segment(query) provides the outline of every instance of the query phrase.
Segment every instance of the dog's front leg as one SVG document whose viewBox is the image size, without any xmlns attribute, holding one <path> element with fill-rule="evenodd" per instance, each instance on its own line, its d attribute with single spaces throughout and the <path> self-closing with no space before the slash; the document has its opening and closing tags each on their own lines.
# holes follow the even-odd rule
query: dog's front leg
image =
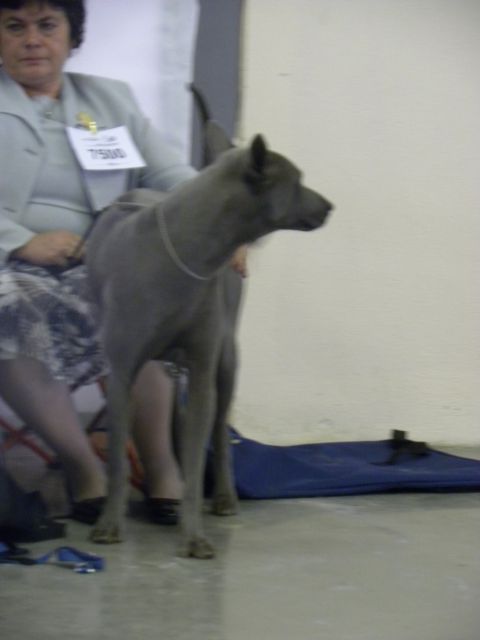
<svg viewBox="0 0 480 640">
<path fill-rule="evenodd" d="M 213 382 L 214 378 L 211 366 L 205 367 L 198 363 L 190 364 L 188 403 L 184 424 L 180 436 L 181 464 L 184 477 L 184 496 L 182 502 L 181 521 L 182 539 L 178 549 L 178 555 L 183 557 L 210 558 L 215 555 L 213 547 L 204 535 L 203 524 L 204 475 L 206 458 L 206 452 L 212 427 L 216 394 Z"/>
<path fill-rule="evenodd" d="M 236 514 L 238 510 L 238 499 L 233 476 L 231 456 L 230 434 L 227 422 L 234 389 L 237 362 L 236 347 L 233 332 L 229 331 L 224 339 L 218 366 L 217 377 L 217 404 L 212 437 L 214 456 L 214 490 L 212 504 L 212 512 L 216 515 L 224 516 Z"/>
<path fill-rule="evenodd" d="M 94 542 L 107 544 L 121 542 L 123 537 L 124 514 L 126 509 L 128 464 L 126 454 L 127 439 L 130 427 L 130 415 L 131 411 L 129 395 L 129 384 L 120 378 L 112 371 L 109 377 L 107 387 L 108 445 L 108 495 L 106 504 L 102 513 L 91 533 L 90 537 Z"/>
</svg>

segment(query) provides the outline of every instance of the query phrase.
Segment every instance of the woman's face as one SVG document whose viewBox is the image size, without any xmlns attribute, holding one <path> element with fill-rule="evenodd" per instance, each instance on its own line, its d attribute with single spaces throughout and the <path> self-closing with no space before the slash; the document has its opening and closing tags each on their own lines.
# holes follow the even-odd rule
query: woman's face
<svg viewBox="0 0 480 640">
<path fill-rule="evenodd" d="M 71 51 L 70 25 L 64 12 L 44 2 L 33 2 L 18 10 L 0 9 L 0 53 L 5 71 L 31 95 L 47 95 L 57 97 L 61 84 L 61 76 L 64 64 Z"/>
</svg>

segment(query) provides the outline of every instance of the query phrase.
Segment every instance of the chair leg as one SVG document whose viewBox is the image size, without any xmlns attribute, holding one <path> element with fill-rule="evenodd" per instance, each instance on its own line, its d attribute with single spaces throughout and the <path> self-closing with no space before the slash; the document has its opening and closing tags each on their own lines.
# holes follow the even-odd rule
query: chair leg
<svg viewBox="0 0 480 640">
<path fill-rule="evenodd" d="M 27 426 L 21 427 L 12 427 L 5 419 L 0 416 L 0 427 L 6 431 L 8 435 L 4 439 L 0 447 L 0 453 L 4 453 L 18 444 L 21 444 L 29 448 L 48 464 L 54 464 L 56 459 L 53 454 L 50 453 L 45 449 L 36 443 L 29 435 L 29 430 Z"/>
</svg>

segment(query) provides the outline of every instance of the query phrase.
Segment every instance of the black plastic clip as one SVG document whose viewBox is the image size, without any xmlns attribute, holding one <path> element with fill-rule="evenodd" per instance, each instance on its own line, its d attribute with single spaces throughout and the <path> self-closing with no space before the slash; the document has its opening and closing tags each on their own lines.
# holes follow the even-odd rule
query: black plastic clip
<svg viewBox="0 0 480 640">
<path fill-rule="evenodd" d="M 419 442 L 413 441 L 407 438 L 407 432 L 400 430 L 393 430 L 391 439 L 388 443 L 393 451 L 387 461 L 376 464 L 383 465 L 391 465 L 396 464 L 402 455 L 408 455 L 415 458 L 422 457 L 430 454 L 426 442 Z"/>
</svg>

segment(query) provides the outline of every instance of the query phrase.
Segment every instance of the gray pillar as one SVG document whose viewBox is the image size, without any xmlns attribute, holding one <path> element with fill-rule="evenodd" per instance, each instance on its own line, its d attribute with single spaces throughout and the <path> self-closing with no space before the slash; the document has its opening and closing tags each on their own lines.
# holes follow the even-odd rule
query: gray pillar
<svg viewBox="0 0 480 640">
<path fill-rule="evenodd" d="M 243 4 L 243 0 L 200 0 L 200 12 L 194 68 L 194 84 L 200 89 L 206 100 L 213 118 L 225 129 L 230 136 L 235 135 L 239 101 L 239 68 L 240 34 Z M 199 168 L 202 162 L 200 126 L 198 115 L 194 109 L 192 152 L 192 164 Z"/>
</svg>

